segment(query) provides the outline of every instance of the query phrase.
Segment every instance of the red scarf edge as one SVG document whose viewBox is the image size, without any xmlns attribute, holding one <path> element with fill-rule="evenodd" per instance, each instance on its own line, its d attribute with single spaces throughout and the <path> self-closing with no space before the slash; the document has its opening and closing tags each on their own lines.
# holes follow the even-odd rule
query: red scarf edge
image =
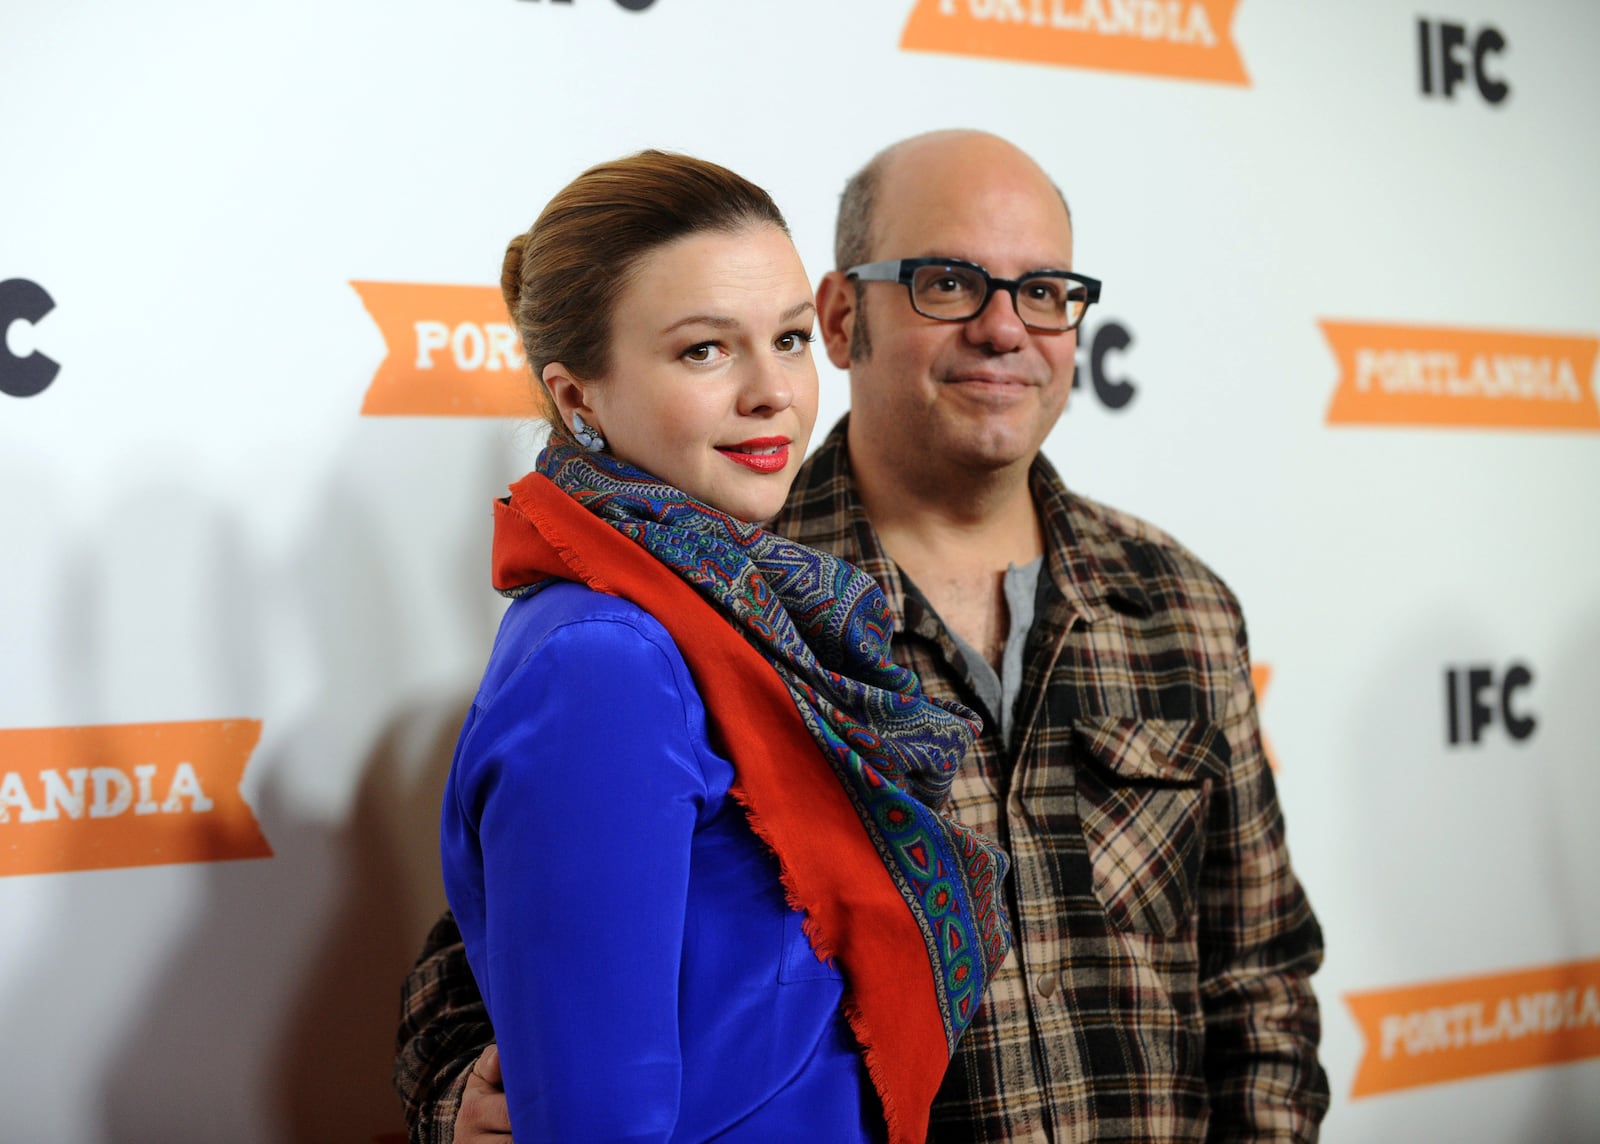
<svg viewBox="0 0 1600 1144">
<path fill-rule="evenodd" d="M 699 687 L 712 732 L 736 769 L 735 795 L 756 835 L 777 856 L 787 901 L 805 912 L 804 930 L 820 955 L 839 962 L 846 974 L 845 1012 L 884 1110 L 891 1144 L 923 1144 L 932 1103 L 950 1060 L 923 935 L 847 796 L 798 713 L 792 697 L 774 669 L 707 601 L 642 548 L 590 513 L 541 474 L 531 473 L 512 486 L 510 503 L 495 502 L 493 583 L 500 590 L 529 582 L 529 573 L 576 580 L 600 592 L 630 600 L 648 612 L 670 633 Z M 814 766 L 795 768 L 795 757 L 813 760 Z"/>
</svg>

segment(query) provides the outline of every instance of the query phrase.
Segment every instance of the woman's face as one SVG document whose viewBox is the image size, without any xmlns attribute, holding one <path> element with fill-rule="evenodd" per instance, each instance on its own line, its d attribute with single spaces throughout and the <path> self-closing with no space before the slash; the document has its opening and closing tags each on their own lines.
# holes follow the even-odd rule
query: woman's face
<svg viewBox="0 0 1600 1144">
<path fill-rule="evenodd" d="M 641 259 L 619 297 L 611 321 L 610 371 L 590 383 L 570 378 L 557 363 L 545 369 L 551 386 L 569 426 L 574 410 L 605 437 L 609 452 L 722 511 L 746 521 L 765 521 L 780 510 L 805 453 L 817 412 L 817 376 L 810 346 L 815 310 L 807 276 L 791 240 L 776 226 L 755 224 L 735 232 L 701 232 L 661 246 Z"/>
</svg>

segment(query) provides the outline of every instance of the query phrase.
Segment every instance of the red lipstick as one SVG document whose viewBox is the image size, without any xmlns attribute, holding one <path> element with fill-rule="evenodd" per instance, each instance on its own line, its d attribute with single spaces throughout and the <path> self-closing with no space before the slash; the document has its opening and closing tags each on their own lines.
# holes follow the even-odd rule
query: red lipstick
<svg viewBox="0 0 1600 1144">
<path fill-rule="evenodd" d="M 788 461 L 790 439 L 785 437 L 765 437 L 747 440 L 734 445 L 716 447 L 718 451 L 732 461 L 760 473 L 775 473 L 784 469 Z"/>
</svg>

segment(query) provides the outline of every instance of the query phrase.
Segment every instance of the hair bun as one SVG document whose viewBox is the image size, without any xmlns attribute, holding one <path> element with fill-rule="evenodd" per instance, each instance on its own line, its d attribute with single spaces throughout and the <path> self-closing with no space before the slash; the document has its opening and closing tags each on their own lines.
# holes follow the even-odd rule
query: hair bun
<svg viewBox="0 0 1600 1144">
<path fill-rule="evenodd" d="M 524 233 L 516 236 L 508 244 L 502 265 L 501 286 L 503 296 L 514 327 L 519 326 L 517 315 L 522 286 L 522 271 L 523 252 L 528 235 Z"/>
</svg>

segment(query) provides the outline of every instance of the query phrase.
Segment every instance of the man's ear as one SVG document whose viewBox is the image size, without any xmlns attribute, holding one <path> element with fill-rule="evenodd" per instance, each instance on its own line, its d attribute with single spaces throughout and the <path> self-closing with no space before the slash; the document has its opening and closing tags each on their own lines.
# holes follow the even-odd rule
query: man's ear
<svg viewBox="0 0 1600 1144">
<path fill-rule="evenodd" d="M 570 431 L 573 413 L 581 414 L 590 426 L 600 430 L 593 410 L 588 403 L 584 383 L 577 379 L 561 362 L 552 362 L 545 366 L 541 376 L 545 386 L 553 399 L 557 414 Z"/>
<path fill-rule="evenodd" d="M 846 370 L 850 364 L 850 347 L 858 311 L 855 284 L 840 271 L 834 270 L 824 275 L 817 287 L 816 298 L 819 326 L 829 360 L 839 369 Z"/>
</svg>

